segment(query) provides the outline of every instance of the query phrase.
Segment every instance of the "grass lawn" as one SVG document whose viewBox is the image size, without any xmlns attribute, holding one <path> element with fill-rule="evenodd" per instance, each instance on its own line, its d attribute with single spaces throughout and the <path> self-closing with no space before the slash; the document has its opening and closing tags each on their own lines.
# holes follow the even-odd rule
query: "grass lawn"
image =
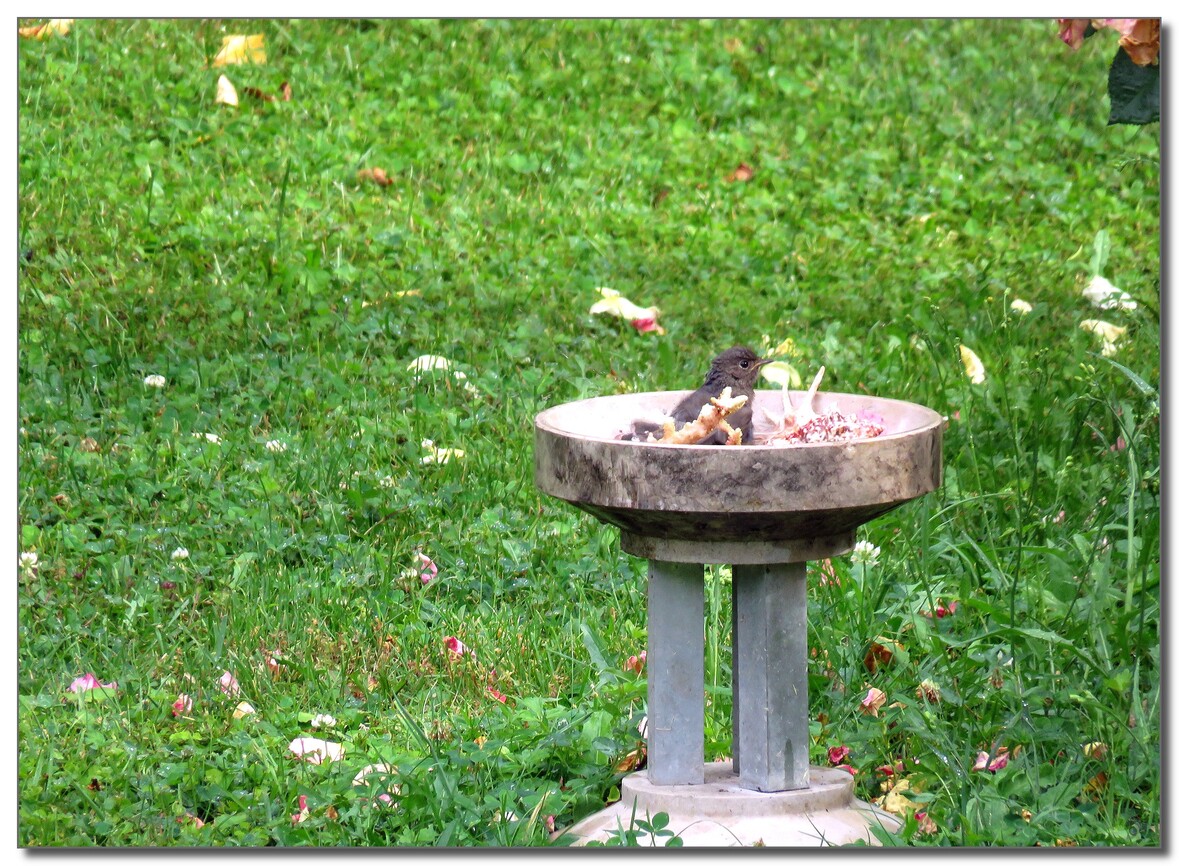
<svg viewBox="0 0 1179 866">
<path fill-rule="evenodd" d="M 825 365 L 824 389 L 911 400 L 947 415 L 944 486 L 860 530 L 880 554 L 814 564 L 809 585 L 811 763 L 854 767 L 857 796 L 881 800 L 906 820 L 892 843 L 919 846 L 1160 844 L 1160 170 L 1159 127 L 1107 126 L 1106 73 L 1117 38 L 1101 32 L 1074 53 L 1041 21 L 78 21 L 65 37 L 19 40 L 18 624 L 20 846 L 536 846 L 617 796 L 622 771 L 639 760 L 647 681 L 630 659 L 646 649 L 645 563 L 619 551 L 617 532 L 534 489 L 531 419 L 546 406 L 600 394 L 695 387 L 718 350 L 741 342 L 790 362 L 806 382 Z M 729 753 L 729 570 L 716 568 L 707 579 L 706 757 Z M 658 309 L 662 334 L 589 312 L 601 286 Z M 266 63 L 210 67 L 225 34 L 263 34 Z M 1135 309 L 1099 309 L 1081 294 L 1100 275 L 1134 298 Z M 339 761 L 298 761 L 288 746 L 310 736 L 343 746 Z M 449 358 L 450 369 L 416 372 L 410 365 L 422 354 Z M 236 87 L 237 107 L 214 102 L 220 74 Z M 986 379 L 968 377 L 958 346 L 978 354 Z M 69 690 L 84 673 L 118 687 Z M 887 696 L 875 715 L 861 708 L 871 688 Z M 1106 342 L 1084 320 L 1125 328 Z"/>
</svg>

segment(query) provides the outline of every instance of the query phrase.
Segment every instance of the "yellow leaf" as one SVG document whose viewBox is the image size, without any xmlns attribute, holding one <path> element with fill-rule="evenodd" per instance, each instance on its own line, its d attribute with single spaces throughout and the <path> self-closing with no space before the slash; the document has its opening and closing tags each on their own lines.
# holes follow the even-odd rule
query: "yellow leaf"
<svg viewBox="0 0 1179 866">
<path fill-rule="evenodd" d="M 215 99 L 215 103 L 236 106 L 239 104 L 237 93 L 233 85 L 226 76 L 222 75 L 218 79 Z"/>
<path fill-rule="evenodd" d="M 985 382 L 986 378 L 985 369 L 978 355 L 966 346 L 960 344 L 959 348 L 960 356 L 966 372 L 973 384 L 981 384 Z"/>
<path fill-rule="evenodd" d="M 223 38 L 221 48 L 213 60 L 211 65 L 215 67 L 224 65 L 250 63 L 259 64 L 266 64 L 266 55 L 264 45 L 264 37 L 261 33 L 253 35 L 231 35 Z"/>
<path fill-rule="evenodd" d="M 784 361 L 775 361 L 764 365 L 761 369 L 761 375 L 769 382 L 780 385 L 785 389 L 793 388 L 798 389 L 802 387 L 801 376 L 794 366 Z"/>
<path fill-rule="evenodd" d="M 18 29 L 18 33 L 21 37 L 42 40 L 55 36 L 64 36 L 68 34 L 75 19 L 51 19 L 47 23 Z"/>
</svg>

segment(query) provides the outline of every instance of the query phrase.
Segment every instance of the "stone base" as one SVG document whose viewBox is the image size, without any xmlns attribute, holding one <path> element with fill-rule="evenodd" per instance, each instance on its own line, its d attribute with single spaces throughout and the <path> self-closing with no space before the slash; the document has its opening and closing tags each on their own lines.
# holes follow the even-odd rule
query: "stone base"
<svg viewBox="0 0 1179 866">
<path fill-rule="evenodd" d="M 860 841 L 879 845 L 870 828 L 878 825 L 895 832 L 901 825 L 895 817 L 853 797 L 853 780 L 846 771 L 810 766 L 810 784 L 806 789 L 771 793 L 756 792 L 739 786 L 730 761 L 705 764 L 705 783 L 698 785 L 655 786 L 649 782 L 646 771 L 635 772 L 622 780 L 620 800 L 559 834 L 574 837 L 576 846 L 592 841 L 607 842 L 621 830 L 634 829 L 633 820 L 648 820 L 660 811 L 669 814 L 668 829 L 682 840 L 684 846 L 738 846 L 807 847 L 843 845 Z M 653 837 L 642 832 L 636 843 L 641 846 L 664 846 L 669 836 Z"/>
</svg>

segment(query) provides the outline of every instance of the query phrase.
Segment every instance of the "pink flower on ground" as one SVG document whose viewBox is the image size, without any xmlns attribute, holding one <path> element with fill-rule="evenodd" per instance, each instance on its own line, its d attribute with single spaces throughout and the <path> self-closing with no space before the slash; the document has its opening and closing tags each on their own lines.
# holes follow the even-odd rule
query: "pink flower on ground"
<svg viewBox="0 0 1179 866">
<path fill-rule="evenodd" d="M 645 666 L 647 655 L 646 651 L 644 650 L 637 655 L 631 655 L 623 665 L 623 669 L 632 672 L 636 674 L 640 674 Z"/>
<path fill-rule="evenodd" d="M 641 333 L 645 333 L 654 331 L 663 334 L 663 329 L 657 323 L 655 318 L 639 318 L 631 320 L 630 324 Z"/>
<path fill-rule="evenodd" d="M 952 601 L 947 607 L 939 603 L 935 609 L 935 614 L 939 619 L 956 612 L 958 605 L 958 601 Z"/>
<path fill-rule="evenodd" d="M 892 776 L 903 771 L 903 762 L 899 760 L 894 764 L 890 765 L 886 764 L 878 767 L 873 771 L 888 777 Z"/>
<path fill-rule="evenodd" d="M 105 683 L 101 683 L 97 677 L 92 673 L 87 673 L 73 680 L 67 690 L 70 692 L 77 693 L 89 691 L 93 689 L 117 689 L 117 682 Z"/>
<path fill-rule="evenodd" d="M 551 814 L 544 816 L 545 824 L 547 829 L 549 833 L 555 832 L 555 816 Z"/>
<path fill-rule="evenodd" d="M 828 752 L 829 762 L 833 765 L 837 765 L 843 763 L 850 753 L 850 748 L 846 746 L 829 747 Z"/>
<path fill-rule="evenodd" d="M 473 660 L 476 654 L 468 648 L 463 642 L 456 637 L 452 636 L 444 636 L 443 641 L 450 653 L 457 657 L 468 653 Z"/>
<path fill-rule="evenodd" d="M 422 584 L 427 584 L 438 575 L 438 567 L 429 556 L 419 551 L 417 555 L 420 561 L 421 566 L 420 577 Z"/>
<path fill-rule="evenodd" d="M 997 752 L 995 757 L 991 758 L 988 752 L 984 751 L 980 751 L 972 768 L 977 771 L 988 770 L 993 773 L 1006 767 L 1008 763 L 1009 756 L 1007 747 L 1000 747 Z"/>
<path fill-rule="evenodd" d="M 187 694 L 181 693 L 172 706 L 172 715 L 176 717 L 191 711 L 193 703 L 191 697 Z"/>
<path fill-rule="evenodd" d="M 506 703 L 507 698 L 492 685 L 488 685 L 487 690 L 490 695 L 498 701 L 502 703 Z"/>
<path fill-rule="evenodd" d="M 1125 449 L 1127 445 L 1126 441 L 1122 436 L 1118 436 L 1115 443 L 1108 448 L 1112 452 L 1117 452 Z"/>
<path fill-rule="evenodd" d="M 847 764 L 840 764 L 836 766 L 833 769 L 842 770 L 854 776 L 858 771 L 853 767 Z"/>
<path fill-rule="evenodd" d="M 887 698 L 885 692 L 879 689 L 873 687 L 869 688 L 864 698 L 860 701 L 859 706 L 861 712 L 877 717 L 879 709 L 883 706 Z"/>
<path fill-rule="evenodd" d="M 306 795 L 299 795 L 298 800 L 299 812 L 292 814 L 291 817 L 292 824 L 297 824 L 310 818 L 310 812 L 308 806 Z"/>
<path fill-rule="evenodd" d="M 230 697 L 234 697 L 240 694 L 240 687 L 236 678 L 231 672 L 225 671 L 219 679 L 219 688 L 221 692 Z"/>
</svg>

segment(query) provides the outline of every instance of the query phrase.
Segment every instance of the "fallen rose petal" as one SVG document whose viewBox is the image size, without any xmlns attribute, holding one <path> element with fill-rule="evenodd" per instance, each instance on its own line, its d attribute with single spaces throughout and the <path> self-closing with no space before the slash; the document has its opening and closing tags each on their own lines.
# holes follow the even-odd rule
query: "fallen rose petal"
<svg viewBox="0 0 1179 866">
<path fill-rule="evenodd" d="M 993 773 L 1006 767 L 1008 763 L 1009 755 L 1005 747 L 1000 747 L 998 755 L 987 764 L 987 769 Z"/>
<path fill-rule="evenodd" d="M 306 795 L 299 795 L 298 800 L 299 813 L 292 814 L 291 818 L 293 825 L 308 819 L 310 816 Z"/>
<path fill-rule="evenodd" d="M 438 572 L 438 567 L 430 557 L 419 551 L 417 554 L 421 564 L 420 579 L 423 584 L 427 584 L 437 576 Z"/>
<path fill-rule="evenodd" d="M 468 653 L 474 659 L 475 655 L 463 642 L 456 637 L 452 636 L 444 636 L 443 641 L 449 652 L 456 656 L 461 656 Z"/>
<path fill-rule="evenodd" d="M 833 769 L 840 770 L 847 772 L 852 775 L 857 774 L 858 770 L 855 768 L 847 764 L 840 764 L 833 767 Z"/>
<path fill-rule="evenodd" d="M 644 650 L 637 655 L 631 655 L 623 665 L 623 669 L 631 672 L 637 675 L 641 673 L 645 666 L 647 655 L 646 651 Z"/>
<path fill-rule="evenodd" d="M 842 764 L 849 755 L 851 751 L 849 746 L 841 745 L 842 746 L 830 747 L 828 750 L 828 756 L 829 762 L 833 765 Z"/>
<path fill-rule="evenodd" d="M 215 104 L 222 104 L 232 106 L 239 106 L 239 99 L 235 88 L 231 81 L 225 76 L 221 75 L 218 79 L 216 86 L 215 100 Z"/>
<path fill-rule="evenodd" d="M 79 693 L 89 691 L 93 689 L 117 689 L 117 682 L 105 683 L 101 683 L 97 677 L 92 673 L 86 673 L 73 681 L 68 688 L 67 691 L 74 693 Z"/>
<path fill-rule="evenodd" d="M 235 64 L 266 64 L 266 56 L 263 34 L 254 34 L 250 35 L 231 35 L 223 37 L 221 47 L 210 64 L 214 67 Z"/>
<path fill-rule="evenodd" d="M 187 694 L 181 693 L 172 706 L 172 715 L 176 717 L 191 711 L 193 703 L 191 697 Z"/>
<path fill-rule="evenodd" d="M 1102 742 L 1098 741 L 1085 744 L 1083 747 L 1083 755 L 1094 760 L 1100 760 L 1104 759 L 1108 752 L 1108 746 Z"/>
<path fill-rule="evenodd" d="M 490 695 L 498 701 L 506 704 L 507 697 L 501 693 L 491 685 L 487 685 L 487 690 Z"/>
<path fill-rule="evenodd" d="M 725 178 L 727 182 L 748 182 L 754 175 L 754 169 L 746 163 L 741 162 L 738 167 Z"/>
<path fill-rule="evenodd" d="M 1082 291 L 1082 296 L 1093 305 L 1104 310 L 1116 309 L 1130 311 L 1137 309 L 1137 304 L 1128 293 L 1115 286 L 1102 276 L 1096 274 Z"/>
<path fill-rule="evenodd" d="M 985 369 L 978 355 L 972 350 L 964 345 L 959 344 L 959 349 L 960 357 L 967 375 L 972 383 L 977 384 L 983 384 L 986 380 L 986 376 Z"/>
<path fill-rule="evenodd" d="M 1083 41 L 1085 33 L 1090 23 L 1090 18 L 1057 18 L 1059 38 L 1067 45 L 1074 50 L 1078 49 Z"/>
<path fill-rule="evenodd" d="M 219 688 L 222 693 L 230 697 L 234 697 L 240 694 L 240 687 L 236 678 L 231 672 L 225 671 L 219 679 Z"/>
<path fill-rule="evenodd" d="M 256 712 L 252 705 L 243 701 L 236 706 L 232 716 L 235 719 L 240 719 Z"/>
<path fill-rule="evenodd" d="M 989 753 L 985 751 L 980 751 L 977 756 L 972 768 L 972 769 L 977 771 L 985 769 L 989 760 Z"/>
<path fill-rule="evenodd" d="M 859 704 L 859 708 L 861 712 L 877 717 L 879 709 L 882 707 L 887 699 L 886 693 L 879 689 L 873 687 L 868 689 L 866 694 Z"/>
<path fill-rule="evenodd" d="M 317 765 L 329 761 L 336 761 L 342 759 L 344 755 L 344 748 L 342 744 L 311 737 L 301 737 L 291 741 L 288 747 L 289 751 L 296 757 L 308 763 Z"/>
<path fill-rule="evenodd" d="M 75 19 L 51 19 L 46 23 L 18 29 L 18 35 L 23 38 L 42 40 L 56 36 L 64 36 L 68 34 Z"/>
<path fill-rule="evenodd" d="M 616 290 L 605 287 L 600 287 L 595 290 L 601 295 L 601 299 L 593 304 L 589 311 L 591 315 L 607 314 L 622 318 L 630 323 L 640 322 L 644 323 L 640 329 L 644 332 L 654 332 L 660 335 L 665 333 L 664 329 L 657 323 L 659 311 L 657 307 L 640 307 L 624 297 Z"/>
</svg>

